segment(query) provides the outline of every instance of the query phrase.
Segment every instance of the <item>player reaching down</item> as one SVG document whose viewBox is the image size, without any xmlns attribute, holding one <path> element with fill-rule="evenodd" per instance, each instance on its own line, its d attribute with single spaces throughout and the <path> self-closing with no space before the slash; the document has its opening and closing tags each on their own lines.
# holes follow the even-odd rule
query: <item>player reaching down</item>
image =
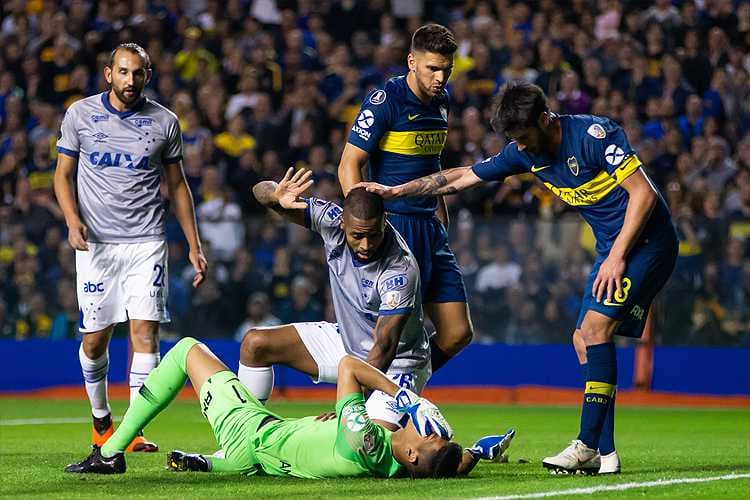
<svg viewBox="0 0 750 500">
<path fill-rule="evenodd" d="M 598 255 L 583 295 L 582 304 L 573 338 L 575 348 L 586 374 L 586 379 L 579 436 L 562 453 L 544 459 L 543 466 L 556 471 L 570 472 L 593 470 L 603 474 L 620 472 L 620 461 L 614 446 L 614 411 L 617 376 L 616 352 L 612 337 L 616 334 L 640 338 L 651 301 L 667 281 L 674 267 L 677 254 L 677 236 L 666 204 L 643 170 L 621 127 L 608 119 L 589 115 L 556 115 L 549 110 L 543 91 L 537 86 L 523 82 L 509 82 L 497 96 L 492 109 L 492 127 L 512 139 L 502 152 L 471 167 L 454 168 L 393 187 L 366 182 L 367 189 L 381 194 L 386 198 L 441 195 L 466 189 L 482 182 L 501 181 L 507 176 L 532 172 L 555 194 L 568 204 L 575 206 L 594 231 Z"/>
<path fill-rule="evenodd" d="M 103 73 L 112 90 L 80 100 L 69 107 L 63 120 L 57 144 L 58 160 L 54 182 L 56 196 L 65 217 L 70 245 L 75 249 L 80 331 L 83 335 L 79 357 L 93 416 L 92 442 L 100 445 L 114 432 L 107 394 L 108 346 L 114 324 L 128 321 L 133 352 L 130 374 L 130 397 L 134 398 L 146 377 L 159 361 L 158 325 L 170 319 L 166 308 L 167 288 L 167 244 L 165 234 L 165 205 L 159 190 L 163 173 L 179 221 L 189 245 L 189 259 L 196 272 L 194 287 L 202 282 L 206 268 L 195 220 L 193 201 L 181 168 L 182 142 L 178 119 L 171 111 L 141 95 L 152 73 L 149 58 L 141 46 L 130 43 L 119 45 L 112 53 Z M 127 451 L 157 451 L 156 445 L 137 435 Z"/>
<path fill-rule="evenodd" d="M 194 339 L 186 337 L 176 344 L 147 379 L 126 413 L 117 431 L 101 448 L 94 446 L 91 455 L 79 463 L 66 466 L 66 472 L 108 474 L 125 472 L 126 466 L 123 451 L 134 435 L 170 403 L 181 389 L 188 377 L 198 395 L 201 408 L 225 454 L 225 458 L 209 457 L 173 452 L 168 455 L 168 467 L 173 470 L 191 470 L 315 478 L 376 476 L 389 477 L 406 474 L 414 478 L 449 477 L 468 473 L 482 456 L 488 457 L 502 449 L 509 436 L 497 436 L 481 440 L 469 451 L 462 453 L 460 446 L 433 433 L 425 436 L 418 433 L 414 424 L 423 429 L 426 423 L 448 427 L 447 423 L 437 409 L 427 401 L 395 385 L 379 371 L 366 363 L 351 356 L 344 357 L 338 367 L 336 419 L 327 421 L 312 417 L 285 419 L 267 410 L 207 348 Z M 402 430 L 391 432 L 373 423 L 367 416 L 362 392 L 365 388 L 384 392 L 396 398 L 402 410 L 410 414 L 410 423 Z"/>
</svg>

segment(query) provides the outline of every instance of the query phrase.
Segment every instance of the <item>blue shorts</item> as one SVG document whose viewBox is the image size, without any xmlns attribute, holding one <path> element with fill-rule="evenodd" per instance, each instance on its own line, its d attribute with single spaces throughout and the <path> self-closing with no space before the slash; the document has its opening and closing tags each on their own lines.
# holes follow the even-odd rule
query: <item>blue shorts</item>
<svg viewBox="0 0 750 500">
<path fill-rule="evenodd" d="M 413 214 L 409 215 L 388 213 L 387 219 L 403 238 L 414 255 L 420 268 L 421 288 L 424 303 L 467 302 L 463 277 L 454 255 L 448 244 L 448 235 L 446 229 L 436 216 L 429 214 L 422 215 Z"/>
<path fill-rule="evenodd" d="M 587 310 L 593 310 L 622 322 L 614 334 L 636 338 L 641 338 L 649 308 L 654 298 L 664 286 L 671 275 L 675 265 L 678 252 L 678 244 L 676 236 L 668 235 L 660 241 L 647 240 L 634 248 L 629 255 L 623 277 L 623 294 L 612 298 L 611 302 L 604 300 L 598 303 L 592 293 L 592 286 L 601 264 L 607 256 L 600 254 L 595 261 L 583 293 L 582 303 L 576 326 L 579 330 Z"/>
</svg>

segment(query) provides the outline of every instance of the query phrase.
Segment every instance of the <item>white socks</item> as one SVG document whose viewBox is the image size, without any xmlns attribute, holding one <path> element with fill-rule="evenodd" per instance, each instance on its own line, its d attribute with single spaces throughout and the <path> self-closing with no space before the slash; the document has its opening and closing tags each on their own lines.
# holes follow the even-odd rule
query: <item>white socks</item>
<svg viewBox="0 0 750 500">
<path fill-rule="evenodd" d="M 261 403 L 265 404 L 272 392 L 274 381 L 274 374 L 272 366 L 262 367 L 249 367 L 240 363 L 238 370 L 238 378 L 247 388 Z"/>
<path fill-rule="evenodd" d="M 160 353 L 148 353 L 134 352 L 132 359 L 129 376 L 130 396 L 131 403 L 138 393 L 145 380 L 150 373 L 158 364 L 160 360 Z"/>
<path fill-rule="evenodd" d="M 97 359 L 93 360 L 87 357 L 83 349 L 82 343 L 79 349 L 79 358 L 85 384 L 85 388 L 91 404 L 92 410 L 92 415 L 97 418 L 101 418 L 111 413 L 111 410 L 108 402 L 107 393 L 108 357 L 108 351 Z"/>
</svg>

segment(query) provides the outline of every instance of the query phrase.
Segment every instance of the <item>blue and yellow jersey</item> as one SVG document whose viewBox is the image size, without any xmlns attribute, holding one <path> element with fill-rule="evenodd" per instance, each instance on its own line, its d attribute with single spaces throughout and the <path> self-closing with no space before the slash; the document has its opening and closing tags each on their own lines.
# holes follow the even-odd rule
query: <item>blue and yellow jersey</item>
<svg viewBox="0 0 750 500">
<path fill-rule="evenodd" d="M 509 143 L 500 153 L 473 166 L 474 174 L 487 181 L 501 180 L 510 175 L 532 172 L 545 186 L 566 203 L 577 208 L 594 232 L 597 252 L 601 254 L 608 253 L 623 224 L 629 196 L 621 183 L 641 167 L 641 163 L 621 127 L 607 118 L 588 115 L 563 115 L 559 117 L 562 130 L 562 140 L 558 155 L 554 158 L 545 154 L 535 155 L 519 150 L 515 141 Z M 670 239 L 675 231 L 667 205 L 659 193 L 657 202 L 648 222 L 641 235 L 640 240 L 665 237 L 665 241 Z"/>
<path fill-rule="evenodd" d="M 448 95 L 445 90 L 425 105 L 408 87 L 405 76 L 391 78 L 382 89 L 377 89 L 367 96 L 351 129 L 348 142 L 369 153 L 369 180 L 390 186 L 410 181 L 420 177 L 436 173 L 440 170 L 440 156 L 447 137 Z M 386 211 L 403 214 L 435 213 L 438 201 L 433 197 L 398 199 L 386 201 Z"/>
</svg>

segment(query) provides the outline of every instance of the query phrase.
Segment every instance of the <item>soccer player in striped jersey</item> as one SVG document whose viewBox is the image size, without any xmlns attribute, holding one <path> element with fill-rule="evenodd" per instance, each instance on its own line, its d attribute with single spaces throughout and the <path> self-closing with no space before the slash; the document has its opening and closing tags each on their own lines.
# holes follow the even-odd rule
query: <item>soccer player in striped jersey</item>
<svg viewBox="0 0 750 500">
<path fill-rule="evenodd" d="M 79 329 L 83 336 L 79 356 L 93 417 L 92 442 L 102 445 L 113 432 L 111 413 L 107 392 L 108 347 L 114 325 L 128 320 L 133 351 L 129 378 L 131 402 L 146 378 L 159 361 L 158 323 L 170 321 L 167 309 L 167 245 L 165 233 L 165 204 L 160 192 L 161 177 L 165 177 L 176 216 L 189 244 L 189 259 L 196 273 L 193 285 L 199 286 L 207 269 L 196 225 L 193 201 L 182 171 L 182 140 L 178 119 L 171 111 L 141 94 L 151 75 L 150 59 L 143 48 L 132 42 L 115 47 L 103 72 L 111 90 L 75 102 L 66 111 L 57 142 L 58 159 L 54 182 L 55 191 L 68 227 L 68 239 L 76 254 L 77 291 L 79 307 Z M 139 435 L 128 445 L 128 451 L 157 451 L 158 447 Z"/>
<path fill-rule="evenodd" d="M 457 46 L 454 36 L 446 27 L 429 23 L 414 32 L 408 60 L 409 74 L 389 80 L 384 87 L 374 91 L 367 96 L 353 125 L 338 168 L 339 180 L 345 194 L 358 182 L 363 180 L 362 171 L 369 163 L 369 180 L 392 186 L 440 171 L 440 155 L 446 139 L 449 97 L 445 87 L 453 66 L 453 56 Z M 402 236 L 414 255 L 420 268 L 424 309 L 436 328 L 436 333 L 430 340 L 432 372 L 436 371 L 471 341 L 473 333 L 462 275 L 447 239 L 448 214 L 442 197 L 416 197 L 408 200 L 388 200 L 385 205 L 388 221 Z"/>
<path fill-rule="evenodd" d="M 641 167 L 641 163 L 620 126 L 606 118 L 588 115 L 557 115 L 549 110 L 544 92 L 538 86 L 519 81 L 508 83 L 497 96 L 492 109 L 492 126 L 512 140 L 500 153 L 472 166 L 455 168 L 392 187 L 364 182 L 367 189 L 389 198 L 436 196 L 460 191 L 484 182 L 501 181 L 509 175 L 532 172 L 555 194 L 578 211 L 594 230 L 598 255 L 583 293 L 581 308 L 572 340 L 586 377 L 579 435 L 564 451 L 543 460 L 545 468 L 561 472 L 597 471 L 601 474 L 620 472 L 620 460 L 614 445 L 614 413 L 617 372 L 616 353 L 612 335 L 640 338 L 651 302 L 667 281 L 674 268 L 678 246 L 676 231 L 665 201 Z"/>
</svg>

